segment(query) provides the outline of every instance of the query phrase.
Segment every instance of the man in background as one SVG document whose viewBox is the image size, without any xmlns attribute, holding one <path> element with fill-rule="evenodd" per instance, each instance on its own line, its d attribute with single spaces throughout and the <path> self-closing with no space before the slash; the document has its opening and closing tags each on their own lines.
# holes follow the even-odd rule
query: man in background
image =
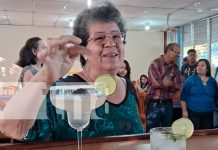
<svg viewBox="0 0 218 150">
<path fill-rule="evenodd" d="M 181 89 L 182 82 L 180 72 L 178 68 L 177 62 L 180 54 L 180 48 L 178 44 L 174 43 L 169 43 L 164 50 L 164 55 L 162 55 L 158 58 L 154 60 L 151 64 L 149 68 L 148 74 L 150 83 L 150 88 L 148 96 L 148 102 L 146 112 L 146 130 L 148 133 L 150 129 L 155 127 L 164 126 L 162 127 L 167 127 L 171 126 L 172 122 L 173 114 L 173 104 L 172 100 L 173 96 L 177 91 Z"/>
<path fill-rule="evenodd" d="M 189 49 L 187 53 L 188 54 L 188 58 L 187 56 L 188 60 L 186 64 L 185 62 L 182 66 L 181 70 L 181 74 L 183 79 L 183 84 L 184 82 L 189 76 L 196 75 L 196 67 L 197 63 L 196 58 L 196 50 L 194 49 Z"/>
</svg>

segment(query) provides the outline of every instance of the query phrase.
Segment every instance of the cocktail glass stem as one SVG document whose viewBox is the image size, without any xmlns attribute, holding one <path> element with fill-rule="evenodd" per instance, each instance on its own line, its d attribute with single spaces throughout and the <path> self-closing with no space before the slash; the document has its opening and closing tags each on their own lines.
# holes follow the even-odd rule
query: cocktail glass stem
<svg viewBox="0 0 218 150">
<path fill-rule="evenodd" d="M 82 130 L 77 130 L 77 136 L 78 146 L 78 150 L 82 150 Z"/>
</svg>

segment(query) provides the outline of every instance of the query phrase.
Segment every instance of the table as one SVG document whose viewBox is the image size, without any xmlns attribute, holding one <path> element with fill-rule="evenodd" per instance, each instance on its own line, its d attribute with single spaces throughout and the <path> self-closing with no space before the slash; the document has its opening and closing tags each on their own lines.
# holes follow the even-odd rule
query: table
<svg viewBox="0 0 218 150">
<path fill-rule="evenodd" d="M 108 137 L 98 138 L 84 139 L 83 148 L 83 150 L 150 150 L 149 139 L 149 135 L 147 134 L 142 134 L 138 135 L 132 135 L 120 136 Z M 217 150 L 218 148 L 218 130 L 216 129 L 210 129 L 212 130 L 207 130 L 195 131 L 193 136 L 189 139 L 187 141 L 187 150 Z M 32 143 L 26 144 L 22 143 L 6 144 L 1 144 L 0 147 L 1 150 L 34 150 L 77 150 L 77 142 L 75 141 L 64 141 L 60 142 L 56 142 L 36 143 Z"/>
</svg>

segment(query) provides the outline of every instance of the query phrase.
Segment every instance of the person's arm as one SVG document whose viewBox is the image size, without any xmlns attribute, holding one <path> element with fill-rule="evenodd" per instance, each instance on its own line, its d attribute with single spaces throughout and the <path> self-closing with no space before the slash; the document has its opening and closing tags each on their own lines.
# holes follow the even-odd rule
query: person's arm
<svg viewBox="0 0 218 150">
<path fill-rule="evenodd" d="M 181 68 L 181 74 L 183 77 L 184 74 L 185 64 L 183 64 Z"/>
<path fill-rule="evenodd" d="M 87 54 L 86 49 L 76 46 L 82 41 L 74 36 L 63 36 L 56 39 L 50 39 L 48 42 L 48 51 L 44 51 L 39 54 L 43 61 L 43 68 L 25 85 L 23 89 L 22 89 L 13 96 L 5 107 L 0 113 L 0 131 L 4 134 L 10 137 L 17 139 L 23 139 L 28 130 L 31 128 L 34 123 L 39 109 L 46 95 L 49 88 L 54 82 L 67 73 L 72 66 L 75 57 L 76 57 L 80 54 Z M 72 43 L 76 45 L 69 48 L 64 47 L 67 43 Z"/>
<path fill-rule="evenodd" d="M 186 103 L 184 100 L 181 100 L 182 116 L 184 118 L 188 118 L 188 113 Z"/>
<path fill-rule="evenodd" d="M 215 74 L 214 78 L 216 79 L 218 72 L 218 67 L 216 67 Z"/>
<path fill-rule="evenodd" d="M 178 72 L 176 74 L 175 79 L 174 77 L 173 82 L 172 91 L 175 92 L 181 90 L 182 86 L 182 77 L 179 72 L 179 69 Z"/>
<path fill-rule="evenodd" d="M 159 89 L 163 88 L 163 81 L 161 79 L 161 74 L 159 68 L 158 64 L 159 66 L 160 64 L 159 65 L 158 63 L 154 61 L 150 66 L 148 71 L 148 75 L 149 81 L 152 85 L 154 88 L 161 88 Z"/>
<path fill-rule="evenodd" d="M 191 80 L 192 82 L 192 78 L 188 78 L 184 84 L 184 85 L 181 91 L 180 97 L 181 103 L 182 113 L 182 117 L 188 118 L 188 117 L 187 104 L 186 106 L 188 98 L 190 95 L 190 93 L 189 92 L 192 85 Z"/>
<path fill-rule="evenodd" d="M 42 93 L 47 89 L 46 80 L 44 80 L 45 75 L 44 77 L 43 71 L 41 71 L 35 76 L 31 79 L 29 83 L 27 83 L 25 87 L 14 95 L 7 104 L 3 110 L 0 114 L 1 119 L 0 122 L 0 128 L 1 132 L 7 136 L 11 137 L 15 139 L 23 139 L 26 133 L 31 127 L 34 123 L 39 109 L 45 97 L 46 93 Z"/>
<path fill-rule="evenodd" d="M 141 87 L 140 80 L 137 80 L 137 90 L 140 95 L 140 92 L 143 92 L 143 89 Z"/>
</svg>

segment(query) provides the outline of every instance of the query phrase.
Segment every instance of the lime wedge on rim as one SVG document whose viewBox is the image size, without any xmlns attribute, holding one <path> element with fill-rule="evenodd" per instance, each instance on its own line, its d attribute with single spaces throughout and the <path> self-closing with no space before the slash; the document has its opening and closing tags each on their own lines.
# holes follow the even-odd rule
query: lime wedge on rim
<svg viewBox="0 0 218 150">
<path fill-rule="evenodd" d="M 175 134 L 181 135 L 185 135 L 186 139 L 187 138 L 191 137 L 194 131 L 194 127 L 193 124 L 190 119 L 186 118 L 180 118 L 173 122 L 172 127 L 172 132 Z"/>
<path fill-rule="evenodd" d="M 104 94 L 107 96 L 108 96 L 114 93 L 114 92 L 116 88 L 116 81 L 114 77 L 112 75 L 108 74 L 103 74 L 105 75 L 102 75 L 96 78 L 95 83 L 94 81 L 94 85 L 97 91 L 98 90 L 104 90 Z"/>
</svg>

